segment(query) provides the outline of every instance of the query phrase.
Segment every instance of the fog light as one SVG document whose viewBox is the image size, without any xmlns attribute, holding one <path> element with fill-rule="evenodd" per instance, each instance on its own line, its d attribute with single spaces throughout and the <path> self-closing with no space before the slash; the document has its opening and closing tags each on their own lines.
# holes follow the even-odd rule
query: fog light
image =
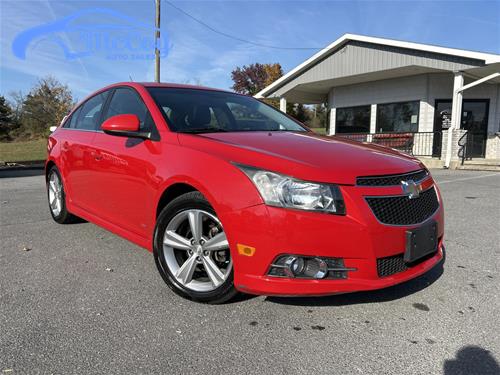
<svg viewBox="0 0 500 375">
<path fill-rule="evenodd" d="M 305 263 L 303 258 L 293 256 L 289 256 L 285 261 L 285 266 L 284 271 L 287 277 L 293 277 L 300 276 L 303 272 Z"/>
<path fill-rule="evenodd" d="M 321 279 L 325 277 L 328 272 L 328 268 L 326 262 L 319 258 L 308 258 L 304 259 L 303 257 L 290 256 L 286 258 L 284 271 L 286 276 L 291 277 L 303 277 Z"/>
<path fill-rule="evenodd" d="M 312 279 L 345 279 L 348 277 L 347 272 L 357 270 L 354 268 L 348 268 L 344 266 L 344 260 L 341 258 L 317 257 L 312 256 L 292 255 L 283 254 L 275 258 L 268 271 L 268 276 L 278 277 Z"/>
<path fill-rule="evenodd" d="M 307 259 L 305 262 L 304 276 L 319 279 L 325 278 L 328 272 L 328 268 L 326 262 L 319 258 L 313 258 L 311 259 Z"/>
</svg>

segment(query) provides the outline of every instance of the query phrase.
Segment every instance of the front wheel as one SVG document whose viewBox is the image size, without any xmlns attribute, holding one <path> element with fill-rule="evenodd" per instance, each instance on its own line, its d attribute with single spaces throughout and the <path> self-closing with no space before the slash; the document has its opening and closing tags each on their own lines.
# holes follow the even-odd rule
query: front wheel
<svg viewBox="0 0 500 375">
<path fill-rule="evenodd" d="M 155 261 L 159 271 L 167 285 L 176 293 L 186 298 L 201 302 L 212 303 L 222 303 L 234 297 L 237 293 L 233 283 L 233 264 L 227 238 L 221 223 L 211 206 L 200 192 L 190 192 L 175 199 L 164 208 L 158 218 L 154 238 L 154 253 Z"/>
</svg>

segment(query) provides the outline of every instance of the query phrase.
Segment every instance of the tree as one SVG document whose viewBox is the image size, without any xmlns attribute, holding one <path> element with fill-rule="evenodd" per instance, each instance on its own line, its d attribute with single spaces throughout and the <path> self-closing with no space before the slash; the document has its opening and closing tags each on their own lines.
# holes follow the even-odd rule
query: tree
<svg viewBox="0 0 500 375">
<path fill-rule="evenodd" d="M 36 138 L 48 135 L 49 127 L 58 125 L 71 108 L 73 104 L 73 100 L 71 92 L 67 86 L 62 84 L 54 78 L 49 76 L 41 79 L 38 82 L 31 90 L 26 97 L 23 104 L 21 119 L 22 123 L 22 131 L 31 138 Z"/>
<path fill-rule="evenodd" d="M 273 64 L 264 64 L 264 68 L 266 73 L 266 77 L 265 84 L 263 88 L 268 86 L 283 76 L 283 71 L 281 66 L 278 62 Z"/>
<path fill-rule="evenodd" d="M 12 121 L 9 127 L 8 137 L 4 138 L 4 140 L 12 140 L 18 138 L 23 132 L 21 128 L 22 122 L 23 107 L 26 96 L 21 90 L 8 93 L 10 98 L 8 102 L 12 112 Z"/>
<path fill-rule="evenodd" d="M 294 104 L 293 109 L 289 114 L 297 120 L 303 123 L 308 123 L 310 116 L 310 112 L 308 108 L 302 104 Z"/>
<path fill-rule="evenodd" d="M 21 120 L 23 109 L 24 102 L 26 98 L 26 96 L 23 92 L 19 90 L 20 91 L 11 91 L 9 94 L 10 99 L 9 102 L 13 115 L 13 119 L 17 126 L 19 126 L 21 122 Z"/>
<path fill-rule="evenodd" d="M 253 96 L 263 89 L 277 80 L 284 74 L 281 66 L 279 63 L 267 64 L 255 63 L 247 66 L 239 67 L 232 71 L 231 75 L 234 83 L 232 87 L 233 90 L 239 93 Z M 287 103 L 287 113 L 301 122 L 306 122 L 311 118 L 310 110 L 302 104 L 297 104 Z M 261 100 L 279 109 L 279 100 L 276 98 L 266 98 Z"/>
<path fill-rule="evenodd" d="M 268 64 L 255 63 L 247 66 L 239 67 L 232 71 L 231 76 L 234 83 L 232 87 L 233 90 L 239 93 L 250 95 L 254 95 L 273 82 L 282 76 L 283 72 L 280 63 Z"/>
<path fill-rule="evenodd" d="M 12 110 L 9 104 L 3 95 L 0 95 L 0 140 L 10 140 L 9 133 L 12 129 L 13 122 L 13 115 Z"/>
<path fill-rule="evenodd" d="M 310 116 L 311 116 L 310 120 L 308 124 L 311 128 L 325 128 L 327 124 L 327 106 L 324 104 L 317 104 L 315 105 L 314 105 Z"/>
</svg>

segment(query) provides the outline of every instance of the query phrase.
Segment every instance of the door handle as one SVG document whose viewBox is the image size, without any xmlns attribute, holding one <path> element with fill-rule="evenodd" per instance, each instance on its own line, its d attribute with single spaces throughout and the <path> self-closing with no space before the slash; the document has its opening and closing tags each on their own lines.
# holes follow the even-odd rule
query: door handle
<svg viewBox="0 0 500 375">
<path fill-rule="evenodd" d="M 98 161 L 102 160 L 102 156 L 101 154 L 94 151 L 92 151 L 91 154 L 92 158 L 93 156 L 95 160 Z"/>
<path fill-rule="evenodd" d="M 69 143 L 66 141 L 64 141 L 62 145 L 62 147 L 63 151 L 67 151 L 69 147 Z"/>
</svg>

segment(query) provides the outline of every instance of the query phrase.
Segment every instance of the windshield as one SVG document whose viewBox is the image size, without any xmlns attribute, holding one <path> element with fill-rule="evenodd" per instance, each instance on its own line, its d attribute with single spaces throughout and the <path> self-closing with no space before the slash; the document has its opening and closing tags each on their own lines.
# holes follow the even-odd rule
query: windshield
<svg viewBox="0 0 500 375">
<path fill-rule="evenodd" d="M 152 87 L 147 89 L 161 110 L 169 126 L 172 131 L 190 133 L 247 131 L 307 131 L 304 127 L 272 107 L 250 97 L 231 93 L 194 89 Z"/>
</svg>

